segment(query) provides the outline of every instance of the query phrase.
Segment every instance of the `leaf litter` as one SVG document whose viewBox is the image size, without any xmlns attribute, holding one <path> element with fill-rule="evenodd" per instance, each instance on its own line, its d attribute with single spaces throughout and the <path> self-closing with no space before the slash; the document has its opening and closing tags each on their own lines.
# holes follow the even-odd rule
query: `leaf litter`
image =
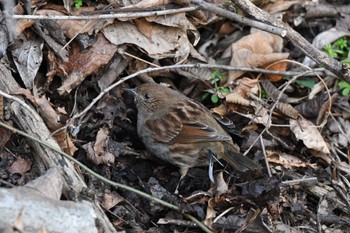
<svg viewBox="0 0 350 233">
<path fill-rule="evenodd" d="M 62 149 L 107 178 L 133 187 L 181 207 L 183 212 L 192 214 L 214 232 L 248 231 L 261 232 L 289 231 L 293 232 L 336 231 L 346 232 L 349 221 L 350 127 L 349 95 L 344 96 L 338 79 L 325 72 L 321 74 L 322 83 L 315 73 L 309 73 L 289 84 L 292 75 L 287 72 L 301 72 L 303 66 L 298 61 L 312 69 L 318 66 L 305 54 L 283 38 L 273 34 L 244 26 L 200 8 L 190 12 L 136 17 L 132 13 L 175 9 L 192 6 L 190 1 L 144 1 L 116 3 L 83 1 L 81 9 L 75 9 L 71 1 L 64 1 L 64 5 L 48 1 L 32 2 L 31 8 L 24 6 L 23 13 L 32 8 L 37 16 L 91 16 L 91 20 L 41 20 L 19 21 L 21 27 L 11 28 L 13 35 L 5 35 L 4 42 L 11 41 L 11 47 L 6 42 L 1 52 L 2 59 L 13 71 L 14 76 L 22 88 L 10 94 L 24 96 L 38 111 Z M 216 182 L 211 185 L 206 168 L 192 168 L 179 185 L 179 195 L 173 194 L 180 176 L 176 167 L 160 161 L 146 151 L 137 135 L 135 106 L 131 97 L 123 92 L 123 88 L 136 86 L 145 81 L 163 82 L 200 102 L 205 91 L 218 98 L 205 98 L 203 103 L 214 112 L 228 119 L 224 128 L 230 129 L 230 124 L 234 124 L 233 138 L 241 147 L 241 151 L 266 168 L 262 174 L 241 174 L 225 164 L 215 163 L 214 170 Z M 149 232 L 196 231 L 196 225 L 184 219 L 181 213 L 162 207 L 158 203 L 144 199 L 133 193 L 112 187 L 87 174 L 81 174 L 109 215 L 109 220 L 117 230 L 135 232 L 144 231 Z M 279 0 L 259 6 L 272 14 L 279 15 L 320 50 L 327 44 L 349 36 L 340 26 L 342 19 L 332 16 L 338 25 L 323 21 L 310 9 L 331 5 L 321 2 Z M 20 186 L 38 176 L 41 162 L 34 159 L 36 153 L 23 148 L 22 139 L 2 131 L 0 170 L 2 188 L 8 182 Z M 123 83 L 102 98 L 81 118 L 71 120 L 73 115 L 82 111 L 106 88 L 123 77 L 149 67 L 198 63 L 212 65 L 229 65 L 238 69 L 234 70 L 202 68 L 178 69 L 151 72 Z M 97 19 L 94 12 L 109 14 L 129 13 L 128 17 Z M 284 72 L 284 74 L 263 74 L 253 69 L 246 71 L 242 67 L 261 68 Z M 213 1 L 209 1 L 224 9 L 234 7 Z M 10 102 L 6 101 L 1 107 L 10 106 Z M 67 52 L 67 57 L 62 56 L 62 52 Z M 221 87 L 230 92 L 221 92 Z M 3 24 L 1 30 L 9 24 Z M 313 178 L 316 182 L 308 183 Z"/>
</svg>

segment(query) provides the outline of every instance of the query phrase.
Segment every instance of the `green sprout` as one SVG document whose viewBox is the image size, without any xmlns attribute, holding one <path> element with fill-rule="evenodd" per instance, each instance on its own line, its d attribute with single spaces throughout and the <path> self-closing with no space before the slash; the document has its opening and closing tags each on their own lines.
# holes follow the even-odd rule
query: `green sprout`
<svg viewBox="0 0 350 233">
<path fill-rule="evenodd" d="M 211 84 L 214 86 L 213 89 L 206 90 L 206 91 L 202 96 L 202 100 L 204 100 L 210 97 L 210 99 L 213 104 L 217 104 L 219 102 L 220 98 L 221 95 L 225 93 L 230 93 L 230 89 L 227 87 L 223 87 L 219 86 L 220 80 L 224 78 L 224 73 L 220 73 L 216 68 L 214 68 L 210 79 Z"/>
<path fill-rule="evenodd" d="M 338 58 L 340 59 L 342 63 L 349 63 L 350 61 L 348 58 L 347 59 L 349 53 L 350 47 L 348 40 L 344 37 L 337 40 L 334 43 L 330 44 L 326 44 L 323 48 L 323 50 L 328 56 Z"/>
<path fill-rule="evenodd" d="M 83 4 L 83 0 L 74 0 L 74 7 L 79 10 L 82 6 Z"/>
<path fill-rule="evenodd" d="M 338 86 L 342 88 L 343 88 L 342 93 L 343 96 L 347 96 L 350 92 L 350 84 L 346 82 L 342 81 L 338 83 Z"/>
</svg>

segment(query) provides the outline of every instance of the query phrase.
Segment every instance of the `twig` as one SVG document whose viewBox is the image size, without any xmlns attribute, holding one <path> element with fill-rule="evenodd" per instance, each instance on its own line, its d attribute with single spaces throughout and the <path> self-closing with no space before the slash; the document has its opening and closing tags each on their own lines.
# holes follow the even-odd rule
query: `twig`
<svg viewBox="0 0 350 233">
<path fill-rule="evenodd" d="M 207 10 L 221 16 L 249 26 L 263 30 L 271 33 L 276 34 L 282 37 L 286 37 L 287 31 L 283 28 L 274 26 L 254 20 L 248 18 L 238 14 L 229 11 L 210 3 L 208 3 L 202 0 L 191 0 L 191 2 L 197 5 L 202 9 Z"/>
<path fill-rule="evenodd" d="M 0 95 L 9 99 L 11 99 L 19 103 L 26 109 L 31 113 L 33 114 L 37 114 L 31 107 L 22 100 L 17 97 L 10 95 L 0 90 Z"/>
<path fill-rule="evenodd" d="M 272 175 L 271 171 L 267 157 L 266 151 L 265 148 L 263 141 L 262 135 L 260 138 L 259 136 L 261 145 L 262 152 L 264 156 L 265 161 L 268 174 L 269 177 L 272 177 Z"/>
<path fill-rule="evenodd" d="M 138 18 L 154 16 L 162 16 L 172 14 L 184 13 L 194 11 L 198 9 L 198 7 L 196 6 L 190 6 L 192 7 L 187 7 L 183 8 L 166 10 L 156 11 L 143 12 L 121 13 L 112 14 L 90 15 L 77 16 L 55 15 L 8 15 L 9 18 L 17 19 L 38 20 L 90 20 L 105 19 L 128 18 Z"/>
<path fill-rule="evenodd" d="M 82 163 L 71 156 L 64 152 L 59 148 L 54 147 L 48 143 L 37 138 L 20 130 L 6 124 L 0 121 L 0 126 L 5 128 L 13 132 L 13 133 L 17 133 L 34 141 L 62 155 L 67 159 L 80 166 L 83 170 L 104 182 L 118 188 L 135 193 L 151 201 L 153 201 L 166 207 L 177 211 L 181 211 L 180 207 L 167 202 L 148 194 L 123 184 L 118 183 L 110 180 L 100 175 Z M 186 217 L 192 221 L 205 232 L 212 233 L 206 226 L 190 214 L 183 213 Z"/>
<path fill-rule="evenodd" d="M 293 185 L 298 184 L 304 182 L 317 182 L 317 178 L 315 177 L 312 177 L 308 178 L 304 178 L 292 180 L 284 181 L 281 182 L 282 185 Z"/>
</svg>

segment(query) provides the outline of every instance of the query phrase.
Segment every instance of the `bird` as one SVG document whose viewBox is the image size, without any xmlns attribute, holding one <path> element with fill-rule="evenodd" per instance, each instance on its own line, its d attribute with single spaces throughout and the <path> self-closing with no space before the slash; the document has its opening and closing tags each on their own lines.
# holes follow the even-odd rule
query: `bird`
<svg viewBox="0 0 350 233">
<path fill-rule="evenodd" d="M 260 165 L 243 155 L 239 151 L 239 147 L 217 121 L 218 117 L 214 118 L 211 111 L 202 104 L 164 85 L 155 83 L 146 83 L 133 88 L 123 89 L 133 95 L 137 110 L 137 132 L 146 149 L 159 158 L 180 168 L 181 180 L 187 173 L 190 168 L 197 167 L 208 166 L 212 155 L 224 160 L 230 164 L 240 172 L 255 171 L 261 170 Z"/>
</svg>

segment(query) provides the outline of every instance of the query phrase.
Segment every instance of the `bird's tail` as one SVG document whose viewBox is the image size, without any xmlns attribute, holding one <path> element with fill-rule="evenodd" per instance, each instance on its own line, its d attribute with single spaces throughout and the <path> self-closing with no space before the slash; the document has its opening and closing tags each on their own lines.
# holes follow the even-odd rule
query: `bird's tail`
<svg viewBox="0 0 350 233">
<path fill-rule="evenodd" d="M 242 172 L 253 171 L 258 171 L 262 170 L 262 167 L 255 162 L 250 159 L 246 157 L 242 154 L 238 152 L 235 152 L 235 150 L 231 145 L 227 144 L 224 146 L 227 147 L 223 156 L 222 154 L 222 158 L 233 166 L 238 170 Z"/>
</svg>

